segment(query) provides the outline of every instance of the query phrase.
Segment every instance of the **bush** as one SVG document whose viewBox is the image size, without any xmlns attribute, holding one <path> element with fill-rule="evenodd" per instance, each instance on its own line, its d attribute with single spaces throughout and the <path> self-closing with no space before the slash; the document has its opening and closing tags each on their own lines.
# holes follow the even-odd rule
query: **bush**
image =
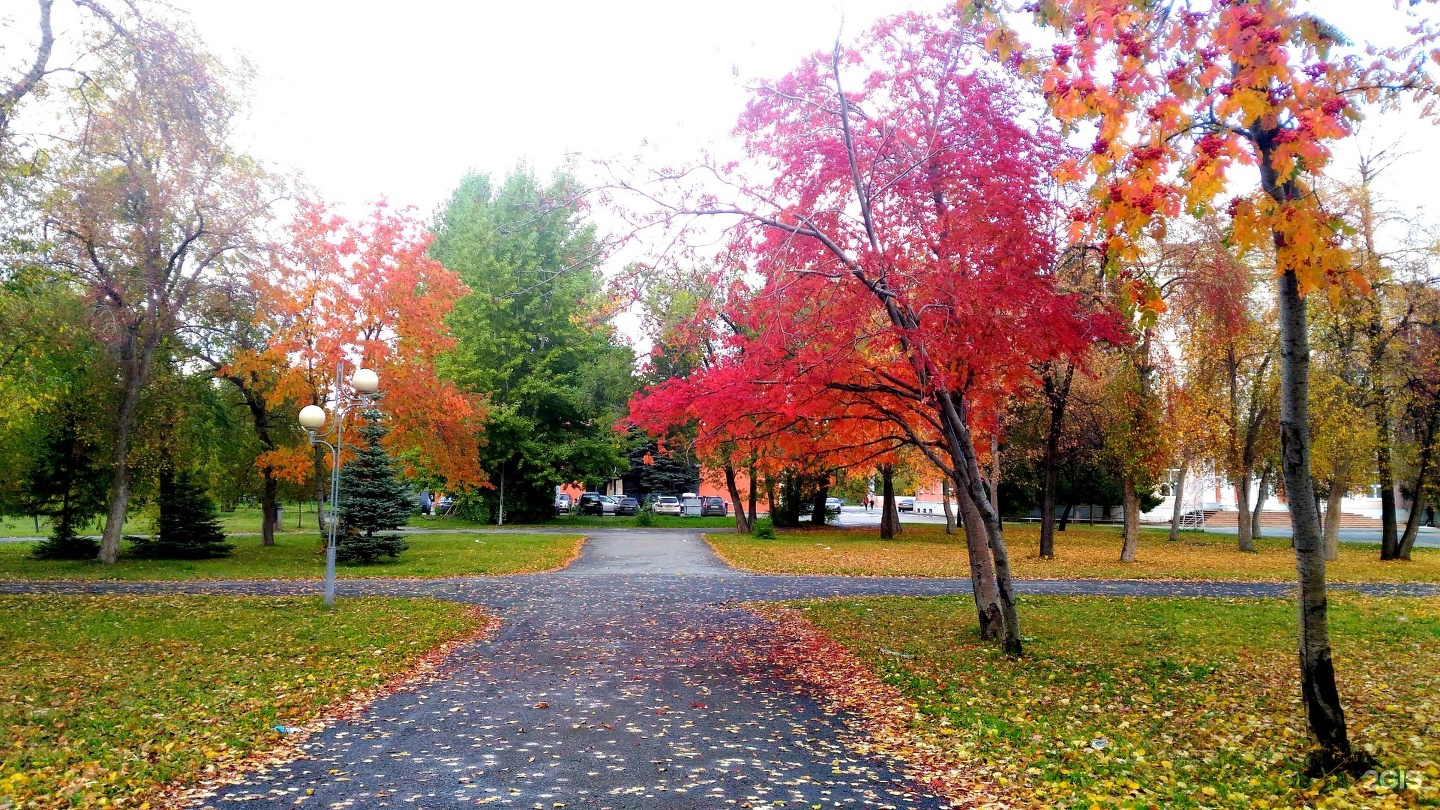
<svg viewBox="0 0 1440 810">
<path fill-rule="evenodd" d="M 763 517 L 756 520 L 752 526 L 751 535 L 759 539 L 774 539 L 776 536 L 773 521 L 768 517 Z"/>
<path fill-rule="evenodd" d="M 643 527 L 650 527 L 655 525 L 655 516 L 651 505 L 651 501 L 647 499 L 641 506 L 636 515 L 636 525 Z"/>
</svg>

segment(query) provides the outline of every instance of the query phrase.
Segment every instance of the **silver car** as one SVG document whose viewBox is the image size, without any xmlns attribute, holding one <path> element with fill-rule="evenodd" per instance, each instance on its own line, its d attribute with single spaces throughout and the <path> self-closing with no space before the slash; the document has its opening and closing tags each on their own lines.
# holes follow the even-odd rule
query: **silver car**
<svg viewBox="0 0 1440 810">
<path fill-rule="evenodd" d="M 655 499 L 653 506 L 653 512 L 658 515 L 670 515 L 679 516 L 682 512 L 682 505 L 678 497 L 672 496 L 660 496 Z"/>
</svg>

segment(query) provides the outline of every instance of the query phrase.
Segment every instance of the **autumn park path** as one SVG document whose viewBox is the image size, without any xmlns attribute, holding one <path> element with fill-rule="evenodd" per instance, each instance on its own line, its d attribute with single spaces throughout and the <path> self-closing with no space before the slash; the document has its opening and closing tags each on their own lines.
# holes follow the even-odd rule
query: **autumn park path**
<svg viewBox="0 0 1440 810">
<path fill-rule="evenodd" d="M 769 806 L 940 807 L 942 802 L 906 780 L 895 763 L 854 756 L 845 746 L 846 718 L 827 714 L 821 703 L 770 664 L 775 635 L 766 621 L 741 607 L 747 601 L 867 594 L 914 595 L 969 593 L 968 580 L 759 575 L 732 570 L 715 556 L 698 531 L 596 530 L 573 565 L 547 574 L 431 580 L 341 580 L 339 595 L 431 596 L 483 605 L 502 621 L 494 638 L 460 647 L 437 680 L 382 698 L 360 716 L 316 733 L 301 745 L 305 757 L 254 775 L 206 800 L 205 807 L 440 807 L 486 803 L 514 807 L 680 807 Z M 1252 597 L 1287 595 L 1291 588 L 1282 584 L 1072 580 L 1017 582 L 1022 593 Z M 317 583 L 278 580 L 225 582 L 0 582 L 0 592 L 232 593 L 267 594 L 315 593 Z M 1355 586 L 1366 592 L 1440 596 L 1440 586 Z"/>
</svg>

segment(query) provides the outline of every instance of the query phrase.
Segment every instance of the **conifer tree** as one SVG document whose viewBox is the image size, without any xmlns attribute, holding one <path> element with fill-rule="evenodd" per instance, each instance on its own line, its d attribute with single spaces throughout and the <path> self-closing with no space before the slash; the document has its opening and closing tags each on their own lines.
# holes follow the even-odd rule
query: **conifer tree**
<svg viewBox="0 0 1440 810">
<path fill-rule="evenodd" d="M 135 541 L 134 554 L 144 557 L 172 559 L 196 559 L 229 556 L 233 551 L 233 545 L 227 542 L 219 522 L 218 511 L 213 501 L 189 473 L 161 472 L 159 487 L 159 515 L 156 526 L 157 532 L 153 538 L 142 538 Z"/>
<path fill-rule="evenodd" d="M 364 413 L 366 424 L 360 431 L 366 442 L 354 459 L 344 465 L 341 471 L 338 511 L 341 535 L 336 557 L 340 562 L 370 564 L 385 556 L 395 558 L 409 547 L 402 536 L 378 535 L 377 532 L 396 529 L 405 525 L 412 510 L 412 499 L 395 463 L 380 443 L 389 430 L 381 423 L 382 413 L 375 409 L 367 409 Z"/>
<path fill-rule="evenodd" d="M 89 559 L 95 557 L 100 547 L 98 540 L 78 534 L 77 528 L 103 511 L 109 480 L 98 444 L 89 433 L 79 412 L 82 405 L 68 399 L 53 416 L 40 444 L 41 448 L 26 477 L 26 491 L 31 494 L 29 505 L 34 513 L 50 516 L 52 525 L 52 535 L 34 547 L 32 556 L 44 559 Z"/>
</svg>

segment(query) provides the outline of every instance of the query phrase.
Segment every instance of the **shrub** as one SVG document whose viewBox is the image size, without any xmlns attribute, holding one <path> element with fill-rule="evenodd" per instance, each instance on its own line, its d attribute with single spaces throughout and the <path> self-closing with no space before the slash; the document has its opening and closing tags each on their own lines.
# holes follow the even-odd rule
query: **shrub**
<svg viewBox="0 0 1440 810">
<path fill-rule="evenodd" d="M 776 536 L 773 521 L 768 517 L 757 518 L 753 525 L 751 532 L 752 536 L 761 539 L 774 539 Z"/>
</svg>

